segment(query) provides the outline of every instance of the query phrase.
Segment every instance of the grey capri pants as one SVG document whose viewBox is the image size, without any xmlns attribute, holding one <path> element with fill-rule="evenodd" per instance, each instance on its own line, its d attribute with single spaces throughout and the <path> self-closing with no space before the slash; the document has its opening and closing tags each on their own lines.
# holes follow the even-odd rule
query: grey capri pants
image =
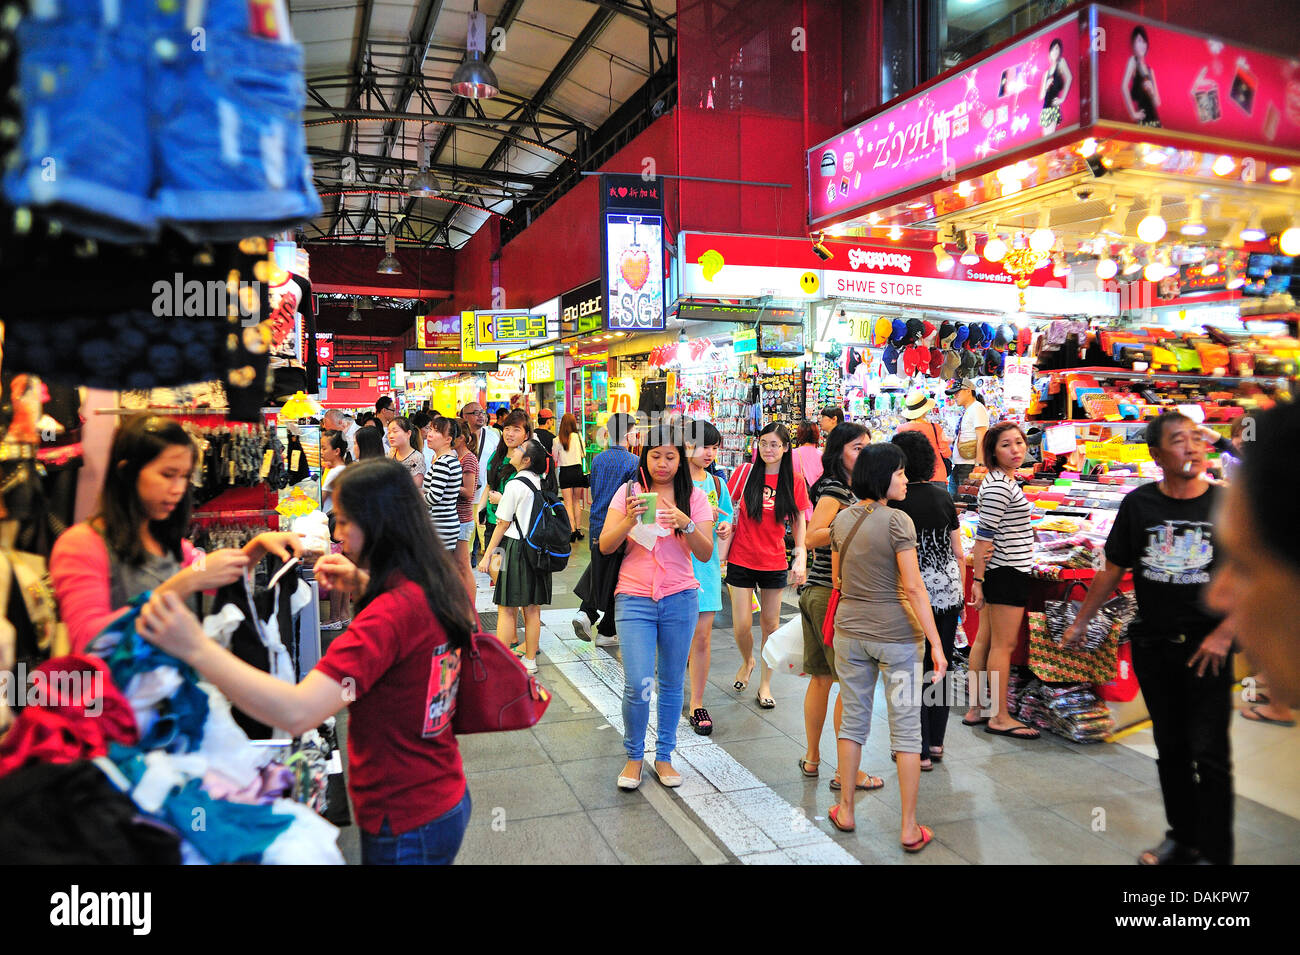
<svg viewBox="0 0 1300 955">
<path fill-rule="evenodd" d="M 836 667 L 843 704 L 843 716 L 839 737 L 864 745 L 869 735 L 877 676 L 883 673 L 892 751 L 902 753 L 921 753 L 921 730 L 923 647 L 922 641 L 886 642 L 838 636 L 834 640 Z"/>
</svg>

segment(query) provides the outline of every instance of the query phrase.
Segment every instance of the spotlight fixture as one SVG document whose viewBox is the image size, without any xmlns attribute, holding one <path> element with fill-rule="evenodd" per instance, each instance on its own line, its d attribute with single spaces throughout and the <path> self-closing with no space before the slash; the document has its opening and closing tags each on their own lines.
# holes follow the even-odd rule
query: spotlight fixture
<svg viewBox="0 0 1300 955">
<path fill-rule="evenodd" d="M 1098 262 L 1096 269 L 1097 278 L 1104 280 L 1109 280 L 1114 278 L 1118 271 L 1118 265 L 1110 256 L 1109 249 L 1103 251 L 1102 255 Z"/>
<path fill-rule="evenodd" d="M 428 198 L 438 195 L 441 191 L 441 184 L 435 176 L 429 171 L 431 144 L 425 140 L 422 134 L 419 146 L 420 150 L 419 170 L 407 188 L 407 196 L 413 198 Z"/>
<path fill-rule="evenodd" d="M 1143 270 L 1143 278 L 1150 282 L 1157 282 L 1165 277 L 1165 270 L 1163 265 L 1159 262 L 1155 260 L 1150 260 Z"/>
<path fill-rule="evenodd" d="M 973 192 L 973 186 L 969 180 L 961 181 L 956 188 L 956 194 L 962 198 L 968 198 Z"/>
<path fill-rule="evenodd" d="M 1144 242 L 1150 244 L 1160 241 L 1165 235 L 1167 231 L 1167 224 L 1160 214 L 1162 200 L 1158 194 L 1152 199 L 1148 209 L 1148 213 L 1138 225 L 1137 230 L 1138 237 Z"/>
<path fill-rule="evenodd" d="M 976 241 L 974 231 L 967 230 L 962 234 L 963 240 L 963 253 L 959 261 L 964 265 L 969 266 L 978 264 L 979 258 L 976 248 Z"/>
<path fill-rule="evenodd" d="M 1228 229 L 1220 243 L 1221 248 L 1229 248 L 1234 247 L 1240 244 L 1242 239 L 1242 233 L 1245 223 L 1241 220 L 1236 220 Z"/>
<path fill-rule="evenodd" d="M 818 237 L 813 241 L 812 250 L 822 261 L 828 261 L 835 256 L 823 243 L 824 237 L 824 233 L 819 233 Z"/>
<path fill-rule="evenodd" d="M 1201 198 L 1196 198 L 1191 201 L 1188 220 L 1180 229 L 1180 234 L 1192 236 L 1201 236 L 1206 234 L 1207 229 L 1202 219 L 1202 212 L 1203 204 Z"/>
<path fill-rule="evenodd" d="M 1030 249 L 1045 255 L 1050 252 L 1055 242 L 1056 237 L 1049 227 L 1050 221 L 1050 213 L 1047 209 L 1040 212 L 1037 229 L 1030 235 L 1029 242 Z"/>
<path fill-rule="evenodd" d="M 390 234 L 385 241 L 385 249 L 386 253 L 383 259 L 378 263 L 377 272 L 380 274 L 402 274 L 402 267 L 395 255 L 395 238 Z"/>
<path fill-rule="evenodd" d="M 1126 226 L 1128 217 L 1132 204 L 1132 200 L 1117 200 L 1112 218 L 1103 229 L 1103 233 L 1114 237 L 1121 238 L 1126 234 Z"/>
<path fill-rule="evenodd" d="M 998 263 L 1004 258 L 1008 250 L 1007 245 L 997 233 L 995 223 L 989 223 L 985 229 L 987 238 L 983 254 L 987 262 Z"/>
<path fill-rule="evenodd" d="M 469 17 L 469 25 L 467 33 L 467 57 L 456 70 L 451 81 L 451 91 L 456 95 L 472 99 L 489 99 L 499 94 L 499 83 L 493 71 L 483 60 L 483 54 L 486 48 L 486 17 L 479 12 L 477 0 Z"/>
<path fill-rule="evenodd" d="M 1161 149 L 1156 147 L 1148 147 L 1142 157 L 1144 162 L 1149 165 L 1161 165 L 1167 161 L 1169 157 L 1168 153 Z"/>
<path fill-rule="evenodd" d="M 1286 183 L 1291 181 L 1293 177 L 1293 172 L 1291 168 L 1287 166 L 1281 166 L 1272 168 L 1268 174 L 1270 180 L 1275 183 Z"/>
<path fill-rule="evenodd" d="M 954 260 L 946 250 L 944 245 L 940 243 L 934 245 L 932 251 L 934 252 L 937 269 L 942 272 L 946 272 L 952 269 L 954 264 Z"/>
<path fill-rule="evenodd" d="M 1243 287 L 1245 283 L 1245 277 L 1241 275 L 1233 268 L 1229 268 L 1226 272 L 1226 289 L 1233 290 Z"/>
<path fill-rule="evenodd" d="M 888 233 L 888 238 L 892 241 L 898 242 L 902 237 L 902 232 L 901 227 L 897 224 L 893 224 Z"/>
<path fill-rule="evenodd" d="M 1202 275 L 1209 277 L 1218 273 L 1219 269 L 1219 263 L 1215 260 L 1207 260 L 1201 269 Z"/>
<path fill-rule="evenodd" d="M 1135 274 L 1141 269 L 1141 265 L 1130 246 L 1121 254 L 1124 262 L 1123 275 L 1128 276 Z"/>
<path fill-rule="evenodd" d="M 1219 155 L 1212 165 L 1212 170 L 1217 176 L 1224 177 L 1231 175 L 1236 167 L 1235 161 L 1230 156 L 1224 155 Z"/>
<path fill-rule="evenodd" d="M 1097 155 L 1098 145 L 1096 139 L 1091 137 L 1082 141 L 1078 150 L 1081 157 L 1086 159 Z"/>
<path fill-rule="evenodd" d="M 358 300 L 354 297 L 353 307 L 347 317 L 347 321 L 355 323 L 359 323 L 363 321 L 363 317 L 358 308 Z"/>
<path fill-rule="evenodd" d="M 1251 215 L 1247 228 L 1241 231 L 1240 236 L 1242 240 L 1251 242 L 1262 241 L 1268 236 L 1262 227 L 1262 214 L 1258 208 Z"/>
<path fill-rule="evenodd" d="M 1285 255 L 1290 256 L 1295 256 L 1300 255 L 1300 226 L 1294 224 L 1279 234 L 1278 243 L 1279 250 Z"/>
</svg>

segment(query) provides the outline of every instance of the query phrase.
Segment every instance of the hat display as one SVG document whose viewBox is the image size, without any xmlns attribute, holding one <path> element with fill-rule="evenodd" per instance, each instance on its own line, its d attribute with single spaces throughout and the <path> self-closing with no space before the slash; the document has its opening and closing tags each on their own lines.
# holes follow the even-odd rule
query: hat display
<svg viewBox="0 0 1300 955">
<path fill-rule="evenodd" d="M 877 347 L 883 347 L 889 340 L 891 336 L 893 325 L 892 321 L 886 317 L 881 317 L 877 321 L 874 327 L 874 345 Z"/>
<path fill-rule="evenodd" d="M 905 343 L 909 345 L 915 344 L 924 332 L 924 324 L 920 319 L 909 319 L 906 323 L 906 333 Z"/>
<path fill-rule="evenodd" d="M 902 344 L 907 332 L 907 324 L 901 319 L 894 319 L 891 324 L 891 329 L 890 341 L 896 344 Z"/>
<path fill-rule="evenodd" d="M 1026 326 L 1018 330 L 1017 339 L 1018 353 L 1021 357 L 1028 355 L 1031 349 L 1034 333 L 1032 327 Z"/>
<path fill-rule="evenodd" d="M 904 374 L 910 376 L 920 372 L 928 373 L 929 366 L 930 350 L 923 345 L 913 344 L 904 349 L 902 357 Z"/>
<path fill-rule="evenodd" d="M 940 324 L 938 340 L 941 346 L 946 347 L 950 346 L 956 333 L 956 327 L 953 322 L 945 320 Z"/>
<path fill-rule="evenodd" d="M 937 332 L 937 328 L 933 323 L 923 320 L 923 326 L 922 339 L 926 341 L 929 345 L 931 337 Z"/>
<path fill-rule="evenodd" d="M 906 395 L 902 412 L 902 416 L 909 420 L 915 420 L 928 414 L 935 406 L 935 402 L 931 396 L 922 389 L 912 389 Z"/>
<path fill-rule="evenodd" d="M 896 374 L 899 355 L 899 349 L 892 339 L 884 349 L 882 356 L 882 363 L 887 371 L 891 374 Z"/>
<path fill-rule="evenodd" d="M 996 330 L 992 323 L 986 322 L 981 324 L 981 327 L 983 335 L 983 340 L 986 345 L 992 341 L 996 333 Z"/>
<path fill-rule="evenodd" d="M 956 349 L 947 349 L 942 352 L 943 360 L 939 377 L 950 380 L 956 375 L 961 361 L 961 355 Z"/>
<path fill-rule="evenodd" d="M 955 336 L 953 342 L 953 347 L 958 349 L 962 347 L 968 339 L 970 332 L 970 328 L 965 324 L 955 324 Z"/>
<path fill-rule="evenodd" d="M 984 337 L 983 326 L 978 323 L 972 323 L 969 327 L 969 334 L 965 342 L 965 348 L 972 351 L 981 348 L 985 341 Z"/>
<path fill-rule="evenodd" d="M 944 359 L 944 352 L 939 348 L 935 347 L 930 349 L 930 362 L 928 375 L 932 378 L 940 377 L 942 366 Z"/>
</svg>

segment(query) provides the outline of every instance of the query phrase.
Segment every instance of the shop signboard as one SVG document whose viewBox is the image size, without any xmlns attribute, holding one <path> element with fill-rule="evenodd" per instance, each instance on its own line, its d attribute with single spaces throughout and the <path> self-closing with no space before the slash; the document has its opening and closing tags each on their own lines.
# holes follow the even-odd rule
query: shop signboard
<svg viewBox="0 0 1300 955">
<path fill-rule="evenodd" d="M 560 296 L 560 328 L 562 335 L 603 329 L 603 302 L 601 281 L 597 279 Z"/>
<path fill-rule="evenodd" d="M 495 366 L 498 356 L 496 351 L 477 347 L 475 331 L 476 322 L 474 310 L 461 312 L 461 337 L 460 354 L 462 362 L 471 364 L 490 363 Z"/>
<path fill-rule="evenodd" d="M 663 205 L 662 182 L 658 179 L 645 179 L 639 176 L 605 174 L 601 178 L 603 290 L 605 328 L 616 331 L 659 331 L 665 328 Z"/>
<path fill-rule="evenodd" d="M 408 372 L 481 372 L 494 371 L 497 367 L 496 361 L 481 363 L 464 361 L 454 352 L 419 350 L 408 350 L 404 352 L 404 366 Z"/>
<path fill-rule="evenodd" d="M 1138 127 L 1158 138 L 1165 133 L 1194 135 L 1197 143 L 1236 143 L 1300 153 L 1300 64 L 1296 60 L 1261 52 L 1197 33 L 1094 6 L 1092 35 L 1106 40 L 1094 44 L 1096 105 L 1100 121 Z"/>
<path fill-rule="evenodd" d="M 474 333 L 476 346 L 483 350 L 512 350 L 546 338 L 546 323 L 544 315 L 535 315 L 526 309 L 478 311 L 474 312 Z"/>
<path fill-rule="evenodd" d="M 554 356 L 545 356 L 529 360 L 526 364 L 526 372 L 528 383 L 533 384 L 553 382 L 556 377 L 556 370 Z"/>
<path fill-rule="evenodd" d="M 461 320 L 459 316 L 429 316 L 416 317 L 416 348 L 422 350 L 434 350 L 459 351 L 461 344 Z"/>
<path fill-rule="evenodd" d="M 1005 362 L 1003 373 L 1003 389 L 1004 401 L 1008 408 L 1027 408 L 1030 403 L 1034 362 L 1032 358 L 1022 357 L 1008 357 Z"/>
<path fill-rule="evenodd" d="M 380 359 L 378 353 L 350 353 L 346 354 L 336 354 L 331 369 L 335 372 L 378 372 L 380 368 Z"/>
<path fill-rule="evenodd" d="M 608 408 L 611 413 L 632 413 L 637 410 L 639 399 L 639 386 L 637 380 L 631 377 L 618 377 L 608 379 Z"/>
<path fill-rule="evenodd" d="M 1080 24 L 1077 12 L 1054 23 L 893 105 L 807 152 L 811 224 L 816 224 L 866 204 L 879 205 L 882 201 L 937 181 L 954 182 L 973 173 L 976 167 L 995 168 L 1002 157 L 1021 149 L 1067 138 L 1081 123 Z"/>
<path fill-rule="evenodd" d="M 522 391 L 521 367 L 517 365 L 507 365 L 486 373 L 486 389 L 488 393 L 489 400 L 506 400 Z"/>
<path fill-rule="evenodd" d="M 332 339 L 332 333 L 317 333 L 316 338 L 317 360 L 318 364 L 323 367 L 327 367 L 332 365 L 334 358 L 334 343 Z"/>
<path fill-rule="evenodd" d="M 758 348 L 758 334 L 755 328 L 738 330 L 733 337 L 733 350 L 736 355 L 756 353 Z"/>
</svg>

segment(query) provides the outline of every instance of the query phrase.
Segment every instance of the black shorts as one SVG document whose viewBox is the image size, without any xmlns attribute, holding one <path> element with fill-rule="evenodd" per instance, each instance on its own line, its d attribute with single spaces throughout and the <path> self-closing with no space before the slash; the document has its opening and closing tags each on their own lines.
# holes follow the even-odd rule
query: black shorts
<svg viewBox="0 0 1300 955">
<path fill-rule="evenodd" d="M 581 464 L 576 464 L 559 468 L 559 485 L 561 489 L 572 488 L 585 488 L 589 486 L 589 482 Z"/>
<path fill-rule="evenodd" d="M 754 570 L 735 564 L 728 564 L 725 584 L 742 588 L 775 589 L 783 589 L 787 586 L 788 570 L 766 571 Z"/>
<path fill-rule="evenodd" d="M 1025 607 L 1028 599 L 1031 579 L 1029 573 L 1010 567 L 999 567 L 985 572 L 983 591 L 985 603 L 1018 607 Z"/>
</svg>

